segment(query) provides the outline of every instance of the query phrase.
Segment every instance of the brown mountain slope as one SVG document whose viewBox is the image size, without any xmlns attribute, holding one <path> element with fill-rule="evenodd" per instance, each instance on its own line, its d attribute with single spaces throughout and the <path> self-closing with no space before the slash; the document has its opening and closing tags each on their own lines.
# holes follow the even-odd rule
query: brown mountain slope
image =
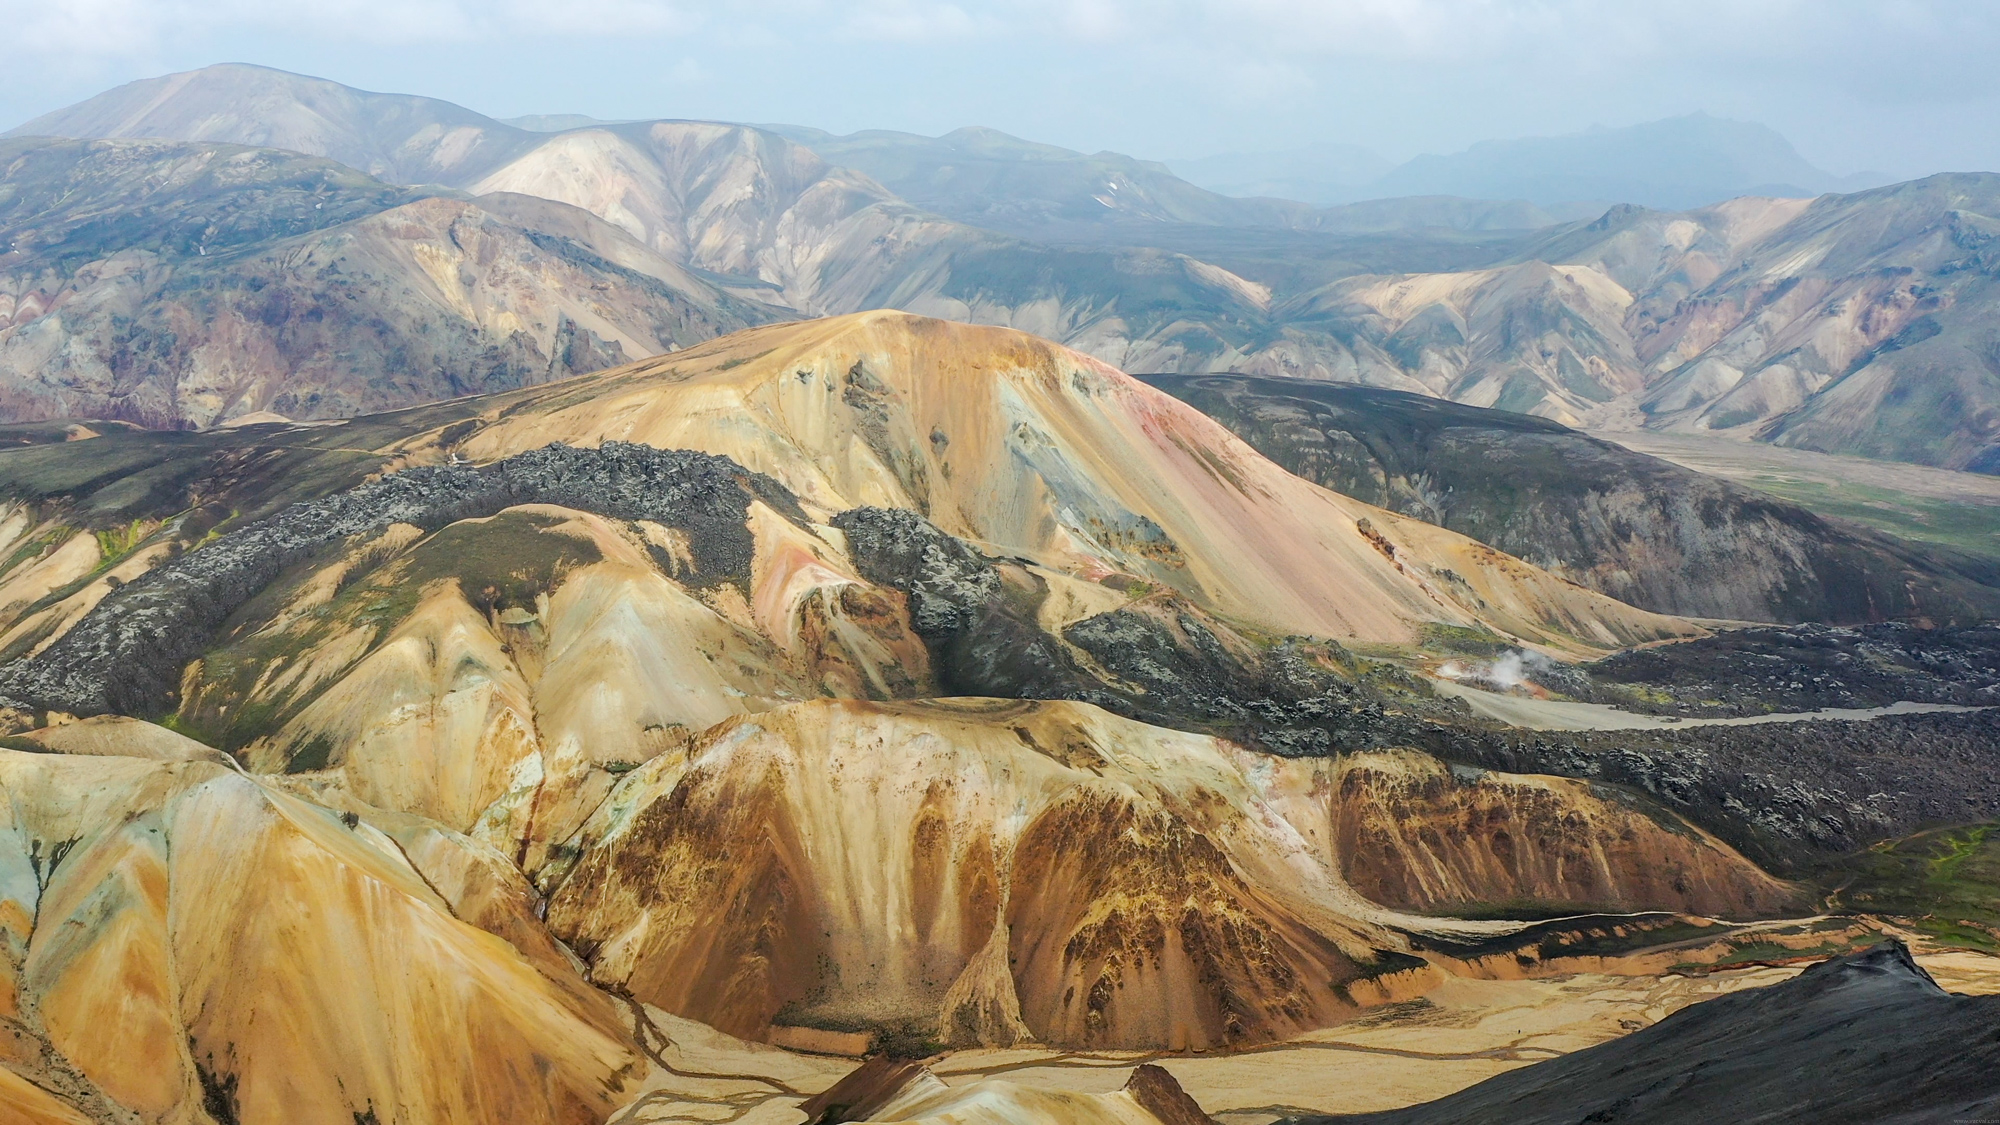
<svg viewBox="0 0 2000 1125">
<path fill-rule="evenodd" d="M 1644 386 L 1622 322 L 1632 296 L 1602 273 L 1588 267 L 1552 266 L 1538 261 L 1474 272 L 1351 277 L 1294 298 L 1273 312 L 1285 327 L 1285 339 L 1257 352 L 1242 368 L 1248 372 L 1364 383 L 1574 423 L 1599 404 Z"/>
<path fill-rule="evenodd" d="M 760 1034 L 770 1022 L 828 1027 L 908 1025 L 951 1041 L 1196 1049 L 1262 1041 L 1322 1025 L 1348 1009 L 1426 987 L 1428 968 L 1396 950 L 1395 917 L 1353 895 L 1346 879 L 1399 903 L 1424 907 L 1514 898 L 1756 913 L 1788 902 L 1791 892 L 1715 842 L 1681 825 L 1665 827 L 1571 782 L 1491 776 L 1465 783 L 1422 754 L 1283 763 L 1207 738 L 1153 729 L 1077 704 L 961 700 L 903 704 L 809 703 L 726 723 L 624 778 L 577 837 L 578 857 L 545 870 L 551 928 L 584 953 L 594 979 L 739 1034 Z"/>
<path fill-rule="evenodd" d="M 584 212 L 529 197 L 433 198 L 380 184 L 328 162 L 264 150 L 151 142 L 6 141 L 0 147 L 8 190 L 0 201 L 0 239 L 12 240 L 0 263 L 0 410 L 14 418 L 113 417 L 157 425 L 208 424 L 260 411 L 319 418 L 544 381 L 685 345 L 764 317 Z"/>
</svg>

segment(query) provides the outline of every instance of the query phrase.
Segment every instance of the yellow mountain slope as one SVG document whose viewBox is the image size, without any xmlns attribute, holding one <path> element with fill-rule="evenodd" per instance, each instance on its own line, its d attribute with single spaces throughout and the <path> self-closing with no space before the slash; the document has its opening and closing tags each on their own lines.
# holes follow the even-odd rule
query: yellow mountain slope
<svg viewBox="0 0 2000 1125">
<path fill-rule="evenodd" d="M 567 1123 L 601 1121 L 640 1062 L 608 997 L 587 986 L 556 947 L 522 937 L 536 928 L 519 875 L 460 837 L 389 815 L 383 827 L 354 813 L 346 817 L 219 764 L 0 751 L 0 963 L 0 1063 L 103 1120 L 163 1122 L 493 1121 Z M 0 1086 L 0 1100 L 35 1106 L 32 1095 Z"/>
<path fill-rule="evenodd" d="M 1457 535 L 1334 494 L 1288 474 L 1191 408 L 1091 358 L 1025 334 L 882 311 L 745 331 L 691 350 L 493 400 L 455 450 L 478 461 L 495 460 L 557 441 L 580 445 L 619 440 L 723 454 L 774 477 L 826 513 L 866 504 L 916 510 L 947 531 L 1087 578 L 1117 572 L 1176 588 L 1214 611 L 1265 630 L 1386 643 L 1411 643 L 1424 622 L 1481 627 L 1555 650 L 1599 649 L 1689 633 L 1687 624 L 1623 606 Z"/>
</svg>

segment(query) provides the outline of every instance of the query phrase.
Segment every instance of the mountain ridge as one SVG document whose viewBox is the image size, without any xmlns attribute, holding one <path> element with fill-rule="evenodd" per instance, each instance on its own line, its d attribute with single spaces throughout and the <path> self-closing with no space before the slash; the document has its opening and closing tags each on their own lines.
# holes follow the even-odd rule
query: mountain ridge
<svg viewBox="0 0 2000 1125">
<path fill-rule="evenodd" d="M 1989 294 L 1984 246 L 1999 207 L 1989 176 L 1961 174 L 1815 200 L 1740 199 L 1681 213 L 1615 205 L 1593 220 L 1510 234 L 1493 228 L 1553 218 L 1529 206 L 1418 199 L 1313 211 L 1208 194 L 1144 162 L 1085 156 L 979 129 L 939 139 L 881 132 L 816 144 L 854 144 L 895 165 L 877 169 L 933 193 L 924 207 L 775 133 L 717 123 L 654 121 L 533 134 L 451 108 L 248 67 L 136 83 L 40 123 L 231 135 L 334 149 L 402 176 L 452 180 L 470 192 L 525 192 L 585 209 L 739 301 L 812 316 L 883 307 L 1033 330 L 1128 369 L 1300 376 L 1412 390 L 1598 428 L 1692 429 L 1952 467 L 1987 468 L 1996 440 L 1985 406 L 1998 395 L 1981 326 Z M 202 99 L 240 90 L 283 128 L 202 108 Z M 1278 226 L 1247 211 L 1279 207 Z M 1829 239 L 1868 254 L 1828 254 Z M 1918 271 L 1895 284 L 1882 269 Z M 983 230 L 986 221 L 1033 237 Z"/>
</svg>

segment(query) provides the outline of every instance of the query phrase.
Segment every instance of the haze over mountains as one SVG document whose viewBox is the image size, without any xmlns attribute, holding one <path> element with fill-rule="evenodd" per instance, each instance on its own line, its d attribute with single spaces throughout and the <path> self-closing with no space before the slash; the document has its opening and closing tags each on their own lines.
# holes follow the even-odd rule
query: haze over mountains
<svg viewBox="0 0 2000 1125">
<path fill-rule="evenodd" d="M 1987 414 L 1997 384 L 1982 325 L 1990 284 L 1983 243 L 2000 195 L 1991 176 L 1946 177 L 1814 201 L 1743 199 L 1683 213 L 1613 207 L 1591 221 L 1565 224 L 1533 203 L 1422 196 L 1328 209 L 1209 193 L 1155 164 L 1106 153 L 1091 157 L 978 129 L 932 138 L 682 122 L 626 123 L 530 132 L 433 99 L 367 93 L 258 67 L 224 66 L 132 84 L 15 130 L 92 137 L 142 137 L 276 147 L 331 158 L 392 183 L 538 196 L 585 211 L 697 279 L 676 278 L 642 314 L 537 313 L 530 344 L 488 323 L 438 368 L 455 388 L 519 384 L 577 368 L 551 356 L 574 346 L 614 360 L 730 322 L 888 307 L 1031 329 L 1132 370 L 1244 372 L 1361 382 L 1580 423 L 1700 431 L 1956 467 L 1986 468 L 1997 439 Z M 1767 130 L 1699 116 L 1627 130 L 1490 146 L 1393 172 L 1405 188 L 1468 190 L 1503 181 L 1544 200 L 1571 194 L 1533 169 L 1555 167 L 1623 192 L 1643 180 L 1676 199 L 1700 198 L 1699 182 L 1791 192 L 1813 171 Z M 71 379 L 39 357 L 76 352 L 65 340 L 96 339 L 98 384 L 120 386 L 132 356 L 160 350 L 152 329 L 103 331 L 44 314 L 78 284 L 38 266 L 10 281 L 15 337 L 30 311 L 44 340 L 30 348 L 8 339 L 32 383 Z M 204 385 L 150 399 L 100 392 L 108 414 L 159 420 L 176 394 L 192 404 L 176 416 L 196 423 L 283 406 L 311 417 L 393 400 L 345 391 L 324 399 L 213 392 L 207 383 L 270 384 L 269 373 L 216 376 L 184 357 L 153 365 L 169 381 Z M 25 212 L 24 227 L 65 220 Z"/>
<path fill-rule="evenodd" d="M 1619 128 L 1597 127 L 1579 134 L 1484 141 L 1458 153 L 1421 155 L 1395 166 L 1363 149 L 1335 145 L 1168 161 L 1176 172 L 1210 189 L 1234 195 L 1273 195 L 1326 205 L 1397 196 L 1442 195 L 1492 199 L 1521 199 L 1543 206 L 1628 203 L 1669 211 L 1696 208 L 1744 195 L 1801 197 L 1880 186 L 1892 178 L 1871 172 L 1838 177 L 1807 162 L 1783 136 L 1765 126 L 1695 114 Z"/>
</svg>

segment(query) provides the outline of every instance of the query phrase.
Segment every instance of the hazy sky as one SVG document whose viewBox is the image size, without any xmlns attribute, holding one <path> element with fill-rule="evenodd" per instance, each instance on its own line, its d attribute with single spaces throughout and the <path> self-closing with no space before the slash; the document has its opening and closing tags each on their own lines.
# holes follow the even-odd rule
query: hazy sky
<svg viewBox="0 0 2000 1125">
<path fill-rule="evenodd" d="M 2000 170 L 2000 2 L 1981 0 L 1174 0 L 761 0 L 313 0 L 0 0 L 0 116 L 9 126 L 127 80 L 223 61 L 257 62 L 373 89 L 441 96 L 495 116 L 570 111 L 605 117 L 688 117 L 937 133 L 973 123 L 1072 147 L 1166 158 L 1334 141 L 1364 144 L 1391 158 L 1455 150 L 1480 139 L 1577 131 L 1593 124 L 1622 125 L 1695 111 L 1768 123 L 1791 138 L 1807 158 L 1838 174 L 1874 169 L 1904 177 L 1942 170 Z"/>
</svg>

